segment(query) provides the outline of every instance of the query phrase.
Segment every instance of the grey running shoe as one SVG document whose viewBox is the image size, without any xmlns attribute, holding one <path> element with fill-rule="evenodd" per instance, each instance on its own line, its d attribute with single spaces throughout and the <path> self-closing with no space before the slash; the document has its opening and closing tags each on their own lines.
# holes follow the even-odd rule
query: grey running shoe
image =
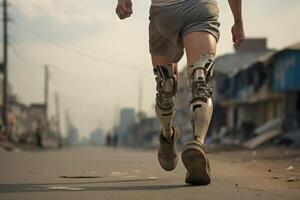
<svg viewBox="0 0 300 200">
<path fill-rule="evenodd" d="M 196 140 L 193 140 L 187 144 L 183 150 L 182 155 L 182 160 L 184 165 L 187 170 L 186 179 L 185 177 L 185 182 L 192 185 L 205 185 L 210 184 L 211 180 L 210 175 L 210 167 L 208 159 L 206 155 L 206 149 L 204 145 L 200 142 Z"/>
<path fill-rule="evenodd" d="M 165 138 L 161 132 L 159 139 L 160 143 L 160 145 L 158 153 L 158 159 L 160 164 L 163 169 L 167 171 L 171 171 L 175 169 L 177 165 L 178 159 L 178 155 L 176 149 L 176 145 L 178 138 L 179 140 L 180 133 L 178 127 L 174 124 L 172 125 L 173 133 L 172 137 L 168 138 Z"/>
</svg>

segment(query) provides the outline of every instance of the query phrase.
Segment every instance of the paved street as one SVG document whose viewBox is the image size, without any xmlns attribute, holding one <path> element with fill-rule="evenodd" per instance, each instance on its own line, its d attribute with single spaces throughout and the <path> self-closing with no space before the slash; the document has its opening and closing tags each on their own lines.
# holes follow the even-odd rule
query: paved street
<svg viewBox="0 0 300 200">
<path fill-rule="evenodd" d="M 300 186 L 299 182 L 300 174 L 300 153 L 296 150 L 277 149 L 273 150 L 268 149 L 257 151 L 242 151 L 216 152 L 208 154 L 211 160 L 213 178 L 210 186 L 188 186 L 184 184 L 183 179 L 185 175 L 185 170 L 181 162 L 174 172 L 165 172 L 160 168 L 156 159 L 156 150 L 113 149 L 85 147 L 71 149 L 29 152 L 0 152 L 0 200 L 13 199 L 39 199 L 89 200 L 94 199 L 98 200 L 137 199 L 141 200 L 154 199 L 172 200 L 177 199 L 187 200 L 191 199 L 228 199 L 233 200 L 250 199 L 277 200 L 289 199 L 293 200 L 300 199 Z M 290 182 L 286 181 L 290 178 Z"/>
</svg>

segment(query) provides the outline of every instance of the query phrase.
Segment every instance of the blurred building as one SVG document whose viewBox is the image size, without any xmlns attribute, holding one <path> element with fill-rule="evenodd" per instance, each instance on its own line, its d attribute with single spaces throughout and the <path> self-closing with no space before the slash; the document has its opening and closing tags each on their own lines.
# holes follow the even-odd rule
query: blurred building
<svg viewBox="0 0 300 200">
<path fill-rule="evenodd" d="M 10 96 L 8 100 L 7 124 L 7 132 L 9 137 L 11 141 L 17 142 L 21 141 L 28 132 L 28 128 L 30 124 L 30 120 L 28 118 L 28 107 L 24 104 L 19 101 L 16 96 Z"/>
<path fill-rule="evenodd" d="M 37 144 L 39 139 L 39 144 L 42 145 L 42 139 L 45 135 L 46 122 L 45 111 L 45 104 L 33 104 L 29 106 L 25 105 L 18 99 L 16 95 L 10 95 L 8 98 L 7 122 L 7 131 L 8 137 L 11 141 L 24 143 L 31 144 Z"/>
<path fill-rule="evenodd" d="M 7 137 L 10 141 L 23 143 L 30 144 L 37 144 L 42 146 L 42 141 L 45 135 L 46 131 L 46 109 L 44 104 L 33 104 L 28 106 L 21 101 L 13 91 L 11 84 L 8 85 L 7 108 Z M 3 101 L 2 93 L 3 87 L 2 89 L 3 79 L 0 82 L 0 110 L 2 114 Z M 2 125 L 2 118 L 1 120 L 1 127 Z"/>
<path fill-rule="evenodd" d="M 32 122 L 31 126 L 31 130 L 36 130 L 35 129 L 38 123 L 40 127 L 41 126 L 45 126 L 46 122 L 46 108 L 45 104 L 31 104 L 28 108 L 28 116 L 31 122 Z M 35 131 L 31 131 L 33 132 Z"/>
<path fill-rule="evenodd" d="M 239 47 L 235 48 L 235 52 L 231 54 L 228 54 L 217 57 L 214 67 L 213 91 L 214 111 L 210 128 L 210 132 L 215 135 L 220 129 L 220 128 L 225 126 L 230 129 L 237 130 L 237 127 L 243 126 L 241 122 L 234 121 L 235 119 L 229 118 L 228 113 L 232 107 L 228 107 L 224 106 L 224 102 L 225 102 L 232 97 L 233 93 L 237 91 L 237 87 L 239 87 L 241 83 L 232 83 L 230 78 L 234 76 L 241 71 L 248 68 L 252 64 L 256 62 L 260 59 L 268 56 L 273 54 L 276 50 L 269 49 L 267 46 L 267 38 L 247 38 Z M 259 77 L 258 73 L 255 78 Z M 251 130 L 251 123 L 249 127 Z M 234 86 L 236 88 L 230 88 Z M 236 119 L 239 119 L 237 116 Z"/>
<path fill-rule="evenodd" d="M 29 129 L 29 134 L 31 135 L 27 135 L 26 140 L 31 140 L 32 136 L 33 137 L 35 138 L 35 142 L 40 146 L 43 146 L 43 140 L 46 135 L 47 120 L 46 117 L 46 108 L 45 104 L 31 104 L 28 108 Z"/>
<path fill-rule="evenodd" d="M 19 107 L 22 103 L 18 100 L 16 95 L 14 95 L 12 86 L 9 82 L 8 84 L 7 97 L 8 103 L 7 101 L 8 105 L 7 111 L 8 125 L 10 127 L 6 127 L 12 132 L 19 128 L 15 128 L 17 121 L 16 117 L 17 118 L 11 111 L 15 109 L 11 107 Z M 3 75 L 1 75 L 0 86 L 0 113 L 2 117 L 3 107 Z M 3 127 L 3 123 L 2 118 L 1 116 L 0 123 L 2 129 Z M 17 138 L 14 136 L 10 135 L 9 138 L 14 140 Z M 17 113 L 19 111 L 21 111 L 17 108 L 16 109 Z M 0 67 L 2 67 L 3 63 L 0 63 Z M 9 104 L 14 104 L 11 106 L 9 106 Z M 1 129 L 0 131 L 2 131 Z"/>
<path fill-rule="evenodd" d="M 278 51 L 272 51 L 258 58 L 252 63 L 244 67 L 229 74 L 225 80 L 225 83 L 219 84 L 220 87 L 226 86 L 227 90 L 217 92 L 222 95 L 222 99 L 219 99 L 216 103 L 225 115 L 221 116 L 225 118 L 217 128 L 226 127 L 234 134 L 242 140 L 250 138 L 257 127 L 271 126 L 275 129 L 278 129 L 278 133 L 285 133 L 300 129 L 300 81 L 299 77 L 300 71 L 300 42 L 288 47 Z"/>
<path fill-rule="evenodd" d="M 120 127 L 121 131 L 126 129 L 135 122 L 135 114 L 134 109 L 128 108 L 123 108 L 125 109 L 121 109 L 120 114 Z"/>
<path fill-rule="evenodd" d="M 68 110 L 66 110 L 65 113 L 65 117 L 66 131 L 67 135 L 65 139 L 65 144 L 68 146 L 76 146 L 80 144 L 79 133 L 78 129 L 75 126 L 72 121 Z"/>
<path fill-rule="evenodd" d="M 257 61 L 262 56 L 268 55 L 274 51 L 267 48 L 267 40 L 264 38 L 247 38 L 243 43 L 243 44 L 236 48 L 234 53 L 224 55 L 217 57 L 214 67 L 213 92 L 214 112 L 209 130 L 209 133 L 214 133 L 218 132 L 221 127 L 226 125 L 226 111 L 224 112 L 225 108 L 221 106 L 221 102 L 222 102 L 229 98 L 229 84 L 228 77 L 231 77 L 239 71 L 246 68 L 251 64 Z M 182 131 L 183 135 L 182 139 L 185 140 L 190 139 L 192 131 L 190 124 L 189 111 L 189 103 L 190 95 L 188 83 L 186 68 L 179 74 L 178 88 L 178 92 L 176 98 L 176 121 Z"/>
<path fill-rule="evenodd" d="M 238 47 L 236 48 L 234 53 L 222 55 L 217 57 L 215 62 L 214 69 L 214 92 L 213 96 L 214 98 L 214 102 L 217 103 L 228 97 L 228 93 L 226 92 L 228 88 L 228 84 L 227 79 L 228 76 L 232 76 L 239 71 L 247 67 L 262 57 L 272 54 L 276 50 L 268 49 L 267 44 L 267 38 L 248 38 Z"/>
<path fill-rule="evenodd" d="M 89 142 L 91 145 L 100 146 L 105 144 L 105 138 L 103 130 L 100 128 L 99 128 L 95 129 L 95 130 L 91 132 L 90 137 L 90 142 Z"/>
<path fill-rule="evenodd" d="M 77 128 L 72 124 L 70 124 L 69 131 L 68 129 L 66 140 L 66 145 L 71 146 L 76 146 L 80 144 L 79 132 Z"/>
<path fill-rule="evenodd" d="M 118 132 L 119 130 L 120 143 L 125 145 L 131 143 L 132 137 L 129 136 L 133 134 L 133 130 L 132 129 L 136 121 L 135 120 L 135 114 L 134 109 L 130 108 L 122 108 L 120 112 L 120 116 L 119 127 Z"/>
<path fill-rule="evenodd" d="M 279 106 L 281 106 L 281 111 L 283 111 L 284 121 L 284 128 L 289 130 L 292 129 L 300 129 L 300 42 L 299 42 L 284 49 L 280 51 L 273 55 L 270 59 L 270 64 L 274 70 L 272 76 L 272 89 L 276 92 L 280 93 L 281 97 Z"/>
<path fill-rule="evenodd" d="M 125 108 L 120 110 L 120 121 L 119 126 L 115 126 L 110 134 L 111 140 L 113 144 L 117 142 L 114 142 L 114 138 L 118 139 L 116 146 L 119 144 L 124 146 L 139 147 L 145 147 L 149 146 L 158 145 L 158 140 L 161 128 L 159 122 L 156 117 L 148 117 L 143 113 L 135 113 L 133 109 L 129 108 Z M 139 120 L 135 119 L 139 118 Z"/>
<path fill-rule="evenodd" d="M 136 145 L 145 147 L 146 146 L 156 145 L 158 144 L 159 136 L 161 130 L 159 122 L 157 118 L 155 117 L 145 117 L 140 120 L 136 127 L 136 134 L 137 134 L 135 139 L 136 141 Z"/>
</svg>

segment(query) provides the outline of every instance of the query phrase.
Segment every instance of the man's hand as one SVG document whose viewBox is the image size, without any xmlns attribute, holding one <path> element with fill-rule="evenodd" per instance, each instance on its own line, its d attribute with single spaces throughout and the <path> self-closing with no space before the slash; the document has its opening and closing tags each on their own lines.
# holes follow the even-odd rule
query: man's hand
<svg viewBox="0 0 300 200">
<path fill-rule="evenodd" d="M 232 40 L 234 44 L 235 47 L 239 46 L 244 40 L 245 38 L 245 34 L 243 24 L 242 22 L 236 22 L 232 27 L 231 31 L 232 33 Z"/>
<path fill-rule="evenodd" d="M 234 18 L 235 24 L 233 25 L 231 30 L 232 34 L 232 40 L 234 44 L 235 47 L 239 46 L 243 41 L 245 38 L 245 34 L 243 25 L 242 8 L 242 0 L 228 0 L 232 13 Z"/>
<path fill-rule="evenodd" d="M 116 8 L 116 12 L 119 17 L 121 20 L 131 16 L 132 12 L 132 4 L 131 0 L 118 0 L 118 4 Z"/>
</svg>

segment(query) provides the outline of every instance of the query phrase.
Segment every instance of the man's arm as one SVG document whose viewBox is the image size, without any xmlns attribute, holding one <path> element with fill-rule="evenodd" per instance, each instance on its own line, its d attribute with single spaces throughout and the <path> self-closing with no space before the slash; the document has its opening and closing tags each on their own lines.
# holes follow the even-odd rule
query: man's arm
<svg viewBox="0 0 300 200">
<path fill-rule="evenodd" d="M 128 17 L 130 17 L 133 12 L 132 11 L 132 4 L 131 0 L 118 0 L 118 4 L 116 8 L 116 12 L 120 19 L 124 19 Z"/>
<path fill-rule="evenodd" d="M 243 26 L 242 7 L 242 0 L 228 0 L 231 10 L 233 14 L 234 20 L 234 24 L 231 31 L 232 33 L 232 40 L 234 44 L 234 46 L 237 46 L 241 44 L 241 43 L 245 38 L 244 28 Z"/>
</svg>

